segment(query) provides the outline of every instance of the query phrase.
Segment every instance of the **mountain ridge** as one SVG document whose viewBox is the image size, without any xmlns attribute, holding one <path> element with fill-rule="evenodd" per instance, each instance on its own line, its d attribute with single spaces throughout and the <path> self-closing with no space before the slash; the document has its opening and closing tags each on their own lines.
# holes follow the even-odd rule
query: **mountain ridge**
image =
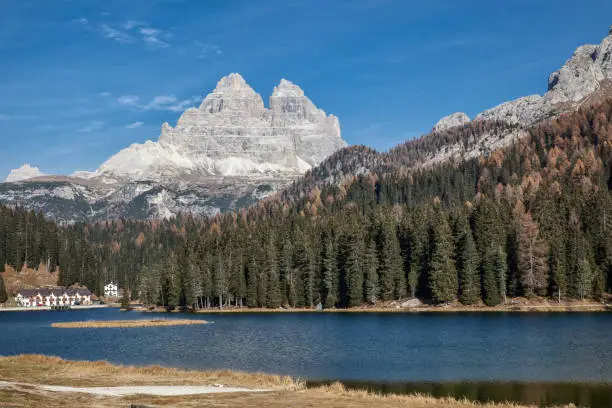
<svg viewBox="0 0 612 408">
<path fill-rule="evenodd" d="M 267 109 L 259 96 L 238 73 L 223 77 L 198 108 L 189 108 L 182 114 L 174 128 L 165 122 L 158 141 L 130 146 L 109 159 L 94 175 L 84 174 L 86 178 L 106 184 L 118 183 L 133 184 L 132 191 L 150 190 L 147 183 L 156 182 L 177 191 L 193 188 L 195 180 L 204 176 L 211 183 L 230 175 L 240 191 L 235 195 L 255 197 L 240 203 L 251 203 L 264 196 L 255 192 L 260 187 L 272 194 L 291 184 L 288 190 L 295 192 L 303 187 L 342 182 L 345 178 L 373 171 L 377 165 L 401 169 L 425 168 L 448 162 L 459 161 L 490 154 L 494 150 L 511 144 L 527 135 L 529 128 L 536 124 L 595 102 L 612 94 L 612 30 L 599 44 L 579 46 L 562 67 L 548 76 L 548 91 L 542 95 L 532 95 L 505 102 L 482 112 L 471 119 L 460 112 L 442 118 L 428 134 L 401 144 L 382 154 L 370 149 L 341 149 L 345 144 L 341 137 L 338 119 L 317 108 L 298 86 L 284 79 L 274 89 Z M 250 125 L 255 138 L 263 135 L 275 141 L 274 146 L 266 146 L 256 154 L 259 161 L 245 159 L 239 155 L 239 151 L 249 151 L 250 146 L 241 144 L 245 123 Z M 184 154 L 183 150 L 198 151 L 198 135 L 206 133 L 219 136 L 205 142 L 206 152 L 221 148 L 227 154 L 220 160 L 210 160 L 205 156 L 192 157 Z M 330 162 L 323 160 L 333 154 L 344 157 L 347 162 L 345 168 L 337 161 L 331 169 Z M 215 207 L 220 211 L 239 208 L 235 200 L 226 208 Z M 157 161 L 152 176 L 148 172 L 152 157 Z M 266 179 L 254 189 L 252 183 L 254 178 Z M 152 213 L 167 215 L 168 199 L 164 208 Z M 143 166 L 132 166 L 132 161 L 142 158 Z M 270 160 L 276 154 L 282 156 L 281 160 Z M 185 197 L 177 195 L 173 198 L 178 202 Z M 0 202 L 6 202 L 1 191 Z M 151 150 L 155 154 L 140 154 Z M 197 212 L 209 215 L 215 212 Z M 176 216 L 176 209 L 169 212 Z M 305 172 L 304 178 L 296 178 Z M 219 128 L 221 135 L 214 134 Z M 110 216 L 121 215 L 119 211 Z"/>
<path fill-rule="evenodd" d="M 261 96 L 252 89 L 240 74 L 232 73 L 220 79 L 215 89 L 204 98 L 198 107 L 185 110 L 172 128 L 166 121 L 162 126 L 158 140 L 132 144 L 109 158 L 94 172 L 75 172 L 70 176 L 47 175 L 28 165 L 11 173 L 6 183 L 0 185 L 0 202 L 18 204 L 41 210 L 59 220 L 112 218 L 124 216 L 128 208 L 140 202 L 141 210 L 129 213 L 142 218 L 163 218 L 185 211 L 207 215 L 249 204 L 263 196 L 281 188 L 332 153 L 347 145 L 342 137 L 338 118 L 316 107 L 300 87 L 283 78 L 275 88 L 266 107 Z M 81 209 L 78 213 L 68 212 L 62 215 L 62 206 L 70 208 L 76 206 Z"/>
</svg>

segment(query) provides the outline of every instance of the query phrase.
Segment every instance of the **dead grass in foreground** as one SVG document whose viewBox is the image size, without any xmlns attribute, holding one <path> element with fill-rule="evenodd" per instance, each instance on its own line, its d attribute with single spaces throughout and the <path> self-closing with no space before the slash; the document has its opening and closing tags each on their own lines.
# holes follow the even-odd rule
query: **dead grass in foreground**
<svg viewBox="0 0 612 408">
<path fill-rule="evenodd" d="M 94 362 L 65 360 L 58 357 L 53 357 L 32 354 L 6 357 L 0 357 L 0 380 L 26 383 L 83 387 L 135 385 L 209 385 L 219 383 L 229 386 L 239 386 L 251 388 L 296 389 L 305 387 L 302 383 L 289 377 L 285 376 L 224 370 L 212 371 L 194 371 L 156 366 L 141 367 L 114 365 L 105 361 L 98 361 Z"/>
<path fill-rule="evenodd" d="M 70 406 L 86 406 L 92 408 L 104 408 L 128 406 L 161 407 L 194 408 L 206 407 L 223 408 L 257 408 L 261 407 L 276 408 L 313 408 L 339 408 L 343 407 L 358 408 L 383 407 L 388 408 L 537 408 L 533 406 L 526 406 L 509 403 L 492 403 L 482 404 L 464 400 L 457 400 L 449 398 L 436 398 L 420 395 L 379 395 L 361 391 L 348 391 L 342 385 L 336 384 L 330 386 L 313 389 L 289 390 L 281 390 L 264 393 L 243 393 L 213 394 L 194 396 L 155 397 L 151 396 L 103 397 L 74 393 L 66 393 L 42 391 L 33 387 L 15 387 L 11 389 L 0 389 L 1 407 L 20 407 L 45 406 L 45 408 L 65 408 L 66 401 L 70 401 Z M 564 408 L 575 408 L 572 404 Z"/>
<path fill-rule="evenodd" d="M 270 388 L 274 391 L 263 393 L 240 393 L 163 397 L 144 396 L 118 397 L 103 397 L 74 393 L 50 392 L 38 389 L 34 386 L 16 386 L 9 388 L 0 388 L 0 407 L 29 407 L 43 405 L 47 408 L 64 408 L 67 400 L 73 406 L 86 406 L 92 408 L 101 408 L 127 406 L 138 404 L 154 407 L 178 407 L 182 408 L 209 407 L 233 407 L 252 408 L 259 407 L 282 408 L 290 407 L 303 408 L 309 407 L 326 408 L 339 407 L 366 408 L 372 407 L 405 408 L 526 408 L 526 406 L 510 403 L 484 404 L 448 398 L 436 398 L 420 395 L 380 395 L 362 391 L 347 390 L 340 384 L 308 389 L 299 381 L 286 377 L 263 374 L 252 374 L 228 371 L 188 371 L 158 367 L 148 367 L 142 368 L 112 365 L 107 362 L 70 361 L 38 355 L 23 355 L 0 358 L 0 379 L 6 381 L 75 386 L 168 385 L 209 385 L 214 383 L 255 388 Z M 574 405 L 565 405 L 569 408 Z"/>
<path fill-rule="evenodd" d="M 161 327 L 168 326 L 191 325 L 195 325 L 208 324 L 209 322 L 202 320 L 180 319 L 158 319 L 156 320 L 127 320 L 105 321 L 92 321 L 94 320 L 75 322 L 54 322 L 51 326 L 55 328 L 124 328 L 147 327 Z"/>
</svg>

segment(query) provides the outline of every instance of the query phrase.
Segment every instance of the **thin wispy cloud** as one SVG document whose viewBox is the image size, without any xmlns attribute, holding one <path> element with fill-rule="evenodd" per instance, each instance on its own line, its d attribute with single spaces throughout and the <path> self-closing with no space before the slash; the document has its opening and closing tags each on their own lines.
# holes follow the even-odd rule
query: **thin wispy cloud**
<svg viewBox="0 0 612 408">
<path fill-rule="evenodd" d="M 188 38 L 176 39 L 169 30 L 151 26 L 147 22 L 129 19 L 123 23 L 113 23 L 109 22 L 99 23 L 95 23 L 84 17 L 71 20 L 75 24 L 84 28 L 83 29 L 95 31 L 103 38 L 115 41 L 121 44 L 141 44 L 151 49 L 168 49 L 173 48 L 180 55 L 189 56 L 198 59 L 208 59 L 213 56 L 222 54 L 220 47 L 216 44 L 198 41 L 194 41 Z"/>
<path fill-rule="evenodd" d="M 140 121 L 135 121 L 137 122 L 134 122 L 125 126 L 126 129 L 135 129 L 140 127 L 144 125 L 144 122 Z"/>
<path fill-rule="evenodd" d="M 139 97 L 134 95 L 123 95 L 118 98 L 117 102 L 122 105 L 133 106 L 138 106 Z"/>
<path fill-rule="evenodd" d="M 105 122 L 101 121 L 95 121 L 81 128 L 77 129 L 77 132 L 84 133 L 90 133 L 99 130 L 104 126 Z"/>
<path fill-rule="evenodd" d="M 161 29 L 152 27 L 144 22 L 133 20 L 129 20 L 122 24 L 117 26 L 112 26 L 108 24 L 100 24 L 101 34 L 106 38 L 112 39 L 122 43 L 133 43 L 140 42 L 151 48 L 167 48 L 171 46 L 168 41 L 171 37 L 170 33 Z"/>
<path fill-rule="evenodd" d="M 143 26 L 147 25 L 146 24 L 146 23 L 138 21 L 132 20 L 128 20 L 127 22 L 122 25 L 122 27 L 126 30 L 130 30 L 136 27 Z"/>
<path fill-rule="evenodd" d="M 161 30 L 152 28 L 140 28 L 139 32 L 143 41 L 148 45 L 154 47 L 160 47 L 164 48 L 169 47 L 169 43 L 164 40 L 164 39 L 169 37 L 169 35 Z"/>
<path fill-rule="evenodd" d="M 148 110 L 162 111 L 181 112 L 195 104 L 200 98 L 180 99 L 173 95 L 165 95 L 157 96 L 147 103 L 141 103 L 139 97 L 134 95 L 125 95 L 118 98 L 117 101 L 120 105 L 123 105 L 139 111 L 150 111 Z"/>
<path fill-rule="evenodd" d="M 199 59 L 205 59 L 209 58 L 214 55 L 218 55 L 223 54 L 219 46 L 215 44 L 209 43 L 203 43 L 198 41 L 194 41 L 194 46 L 196 50 L 195 56 Z"/>
<path fill-rule="evenodd" d="M 126 32 L 120 30 L 112 27 L 106 24 L 101 24 L 98 26 L 100 34 L 105 38 L 113 40 L 119 43 L 124 44 L 132 43 L 136 40 L 134 37 Z"/>
<path fill-rule="evenodd" d="M 111 96 L 111 93 L 109 92 L 103 92 L 99 93 L 99 96 L 102 97 L 107 97 Z"/>
</svg>

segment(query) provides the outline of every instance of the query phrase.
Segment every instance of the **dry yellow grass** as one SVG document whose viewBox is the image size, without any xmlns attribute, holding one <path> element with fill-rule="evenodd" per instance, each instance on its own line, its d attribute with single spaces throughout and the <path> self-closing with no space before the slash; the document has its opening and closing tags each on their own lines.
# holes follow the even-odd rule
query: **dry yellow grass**
<svg viewBox="0 0 612 408">
<path fill-rule="evenodd" d="M 69 328 L 73 329 L 78 328 L 125 328 L 148 327 L 178 326 L 181 325 L 198 325 L 210 323 L 203 320 L 179 319 L 166 319 L 162 320 L 158 319 L 156 320 L 126 320 L 104 321 L 96 321 L 62 322 L 56 322 L 52 323 L 52 327 L 57 328 Z"/>
<path fill-rule="evenodd" d="M 258 393 L 238 393 L 172 397 L 135 396 L 127 397 L 100 397 L 74 393 L 70 394 L 44 391 L 32 386 L 14 386 L 10 388 L 0 388 L 0 407 L 30 407 L 42 404 L 48 408 L 63 408 L 68 399 L 72 406 L 87 406 L 91 408 L 104 408 L 140 404 L 158 407 L 179 407 L 183 408 L 208 407 L 240 407 L 245 408 L 264 407 L 277 408 L 294 407 L 298 408 L 315 407 L 325 408 L 338 407 L 367 408 L 371 407 L 406 408 L 525 408 L 525 406 L 511 403 L 481 404 L 469 401 L 446 398 L 441 399 L 420 395 L 380 395 L 362 391 L 351 391 L 339 384 L 311 389 L 307 389 L 302 382 L 286 377 L 263 374 L 252 374 L 228 371 L 188 371 L 158 367 L 147 367 L 143 368 L 118 366 L 105 362 L 66 361 L 59 358 L 36 355 L 0 357 L 0 379 L 5 381 L 77 386 L 166 385 L 209 385 L 214 383 L 255 388 L 269 388 L 272 392 Z"/>
<path fill-rule="evenodd" d="M 300 389 L 304 387 L 303 383 L 286 376 L 224 370 L 200 371 L 182 370 L 157 366 L 138 367 L 115 365 L 105 361 L 90 362 L 86 361 L 72 361 L 54 357 L 32 354 L 18 356 L 0 357 L 0 379 L 7 381 L 82 387 L 132 385 L 207 385 L 221 383 L 230 386 L 239 386 L 253 388 Z"/>
</svg>

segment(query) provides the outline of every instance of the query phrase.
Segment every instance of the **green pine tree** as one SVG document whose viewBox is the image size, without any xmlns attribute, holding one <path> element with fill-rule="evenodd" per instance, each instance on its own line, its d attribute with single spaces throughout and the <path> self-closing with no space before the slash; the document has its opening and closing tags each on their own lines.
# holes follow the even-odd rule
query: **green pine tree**
<svg viewBox="0 0 612 408">
<path fill-rule="evenodd" d="M 0 303 L 4 303 L 8 300 L 8 296 L 5 285 L 4 280 L 4 279 L 0 274 Z"/>
<path fill-rule="evenodd" d="M 361 305 L 363 298 L 363 279 L 364 275 L 362 259 L 363 253 L 361 238 L 352 231 L 348 231 L 343 237 L 344 245 L 344 270 L 345 286 L 347 289 L 347 306 L 352 307 Z"/>
<path fill-rule="evenodd" d="M 479 270 L 479 261 L 478 254 L 472 232 L 466 220 L 462 220 L 457 242 L 457 266 L 460 282 L 460 294 L 459 298 L 462 304 L 469 305 L 479 302 L 481 294 L 481 286 Z"/>
<path fill-rule="evenodd" d="M 279 268 L 276 245 L 272 238 L 270 240 L 267 250 L 267 294 L 266 307 L 271 308 L 276 308 L 280 307 L 282 302 L 279 281 Z"/>
<path fill-rule="evenodd" d="M 329 238 L 325 246 L 322 263 L 323 277 L 323 282 L 325 294 L 325 308 L 333 308 L 339 303 L 338 284 L 338 274 L 336 258 L 336 252 L 334 244 L 331 238 Z"/>
<path fill-rule="evenodd" d="M 403 270 L 403 264 L 400 247 L 394 224 L 390 221 L 386 221 L 381 224 L 380 229 L 380 237 L 379 266 L 378 273 L 380 277 L 380 295 L 382 300 L 398 299 L 405 295 L 406 291 L 406 281 Z"/>
<path fill-rule="evenodd" d="M 365 249 L 364 266 L 365 281 L 364 284 L 364 294 L 366 301 L 373 304 L 378 300 L 379 292 L 378 271 L 378 261 L 376 245 L 373 239 L 370 239 Z"/>
<path fill-rule="evenodd" d="M 441 211 L 437 211 L 433 228 L 433 238 L 432 236 L 433 250 L 430 265 L 429 285 L 434 302 L 439 303 L 452 301 L 456 298 L 458 290 L 458 280 L 454 257 L 454 249 L 451 230 L 445 215 Z"/>
</svg>

